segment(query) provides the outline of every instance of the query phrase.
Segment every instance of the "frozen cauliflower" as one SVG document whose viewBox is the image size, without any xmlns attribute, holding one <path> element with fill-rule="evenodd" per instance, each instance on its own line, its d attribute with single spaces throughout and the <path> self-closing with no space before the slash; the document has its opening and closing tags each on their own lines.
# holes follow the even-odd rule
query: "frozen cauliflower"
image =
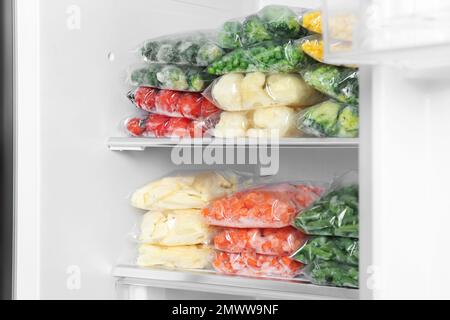
<svg viewBox="0 0 450 320">
<path fill-rule="evenodd" d="M 242 100 L 242 110 L 252 110 L 260 108 L 269 107 L 274 104 L 274 100 L 271 98 L 266 90 L 266 76 L 264 73 L 256 72 L 247 74 L 242 82 L 241 86 Z"/>
<path fill-rule="evenodd" d="M 268 108 L 256 110 L 253 115 L 253 120 L 254 128 L 247 131 L 247 135 L 251 137 L 272 137 L 270 136 L 288 137 L 296 133 L 296 122 L 297 114 L 292 108 L 286 107 L 276 107 L 272 108 Z"/>
<path fill-rule="evenodd" d="M 242 97 L 241 86 L 244 79 L 244 75 L 240 74 L 229 74 L 222 77 L 217 81 L 213 87 L 212 92 L 212 96 L 218 107 L 226 111 L 238 111 L 242 110 Z"/>
<path fill-rule="evenodd" d="M 221 138 L 230 138 L 245 137 L 247 131 L 251 124 L 247 112 L 223 112 L 219 122 L 216 126 L 214 130 L 214 136 Z"/>
</svg>

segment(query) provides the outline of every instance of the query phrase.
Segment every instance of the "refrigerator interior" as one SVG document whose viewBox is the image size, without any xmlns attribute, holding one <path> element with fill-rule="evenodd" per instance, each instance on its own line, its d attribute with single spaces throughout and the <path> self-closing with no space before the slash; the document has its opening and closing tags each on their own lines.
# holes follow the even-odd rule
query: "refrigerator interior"
<svg viewBox="0 0 450 320">
<path fill-rule="evenodd" d="M 43 1 L 23 0 L 16 3 L 18 68 L 17 136 L 16 255 L 16 297 L 36 299 L 108 299 L 123 298 L 164 299 L 180 298 L 205 299 L 259 297 L 254 292 L 221 294 L 219 289 L 209 294 L 207 286 L 200 286 L 191 292 L 170 288 L 145 286 L 143 282 L 137 285 L 121 284 L 112 275 L 114 267 L 123 260 L 123 255 L 135 249 L 129 236 L 140 214 L 129 205 L 129 196 L 137 188 L 174 170 L 210 168 L 212 166 L 176 166 L 170 160 L 171 148 L 148 148 L 144 151 L 117 152 L 107 149 L 108 138 L 123 136 L 119 122 L 135 112 L 125 95 L 129 87 L 125 84 L 126 68 L 137 61 L 132 49 L 144 39 L 182 31 L 213 28 L 226 19 L 242 16 L 270 3 L 312 7 L 318 6 L 320 1 L 244 1 L 236 0 L 220 1 L 200 0 L 168 1 L 146 0 L 47 0 Z M 358 168 L 358 148 L 300 147 L 280 149 L 280 170 L 276 180 L 308 179 L 329 181 L 335 176 Z M 257 165 L 217 166 L 245 171 L 259 172 Z"/>
</svg>

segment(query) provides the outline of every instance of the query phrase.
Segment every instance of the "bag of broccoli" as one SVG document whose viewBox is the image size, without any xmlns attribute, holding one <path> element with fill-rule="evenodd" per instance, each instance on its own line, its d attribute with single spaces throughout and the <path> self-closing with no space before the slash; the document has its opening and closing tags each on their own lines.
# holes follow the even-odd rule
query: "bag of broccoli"
<svg viewBox="0 0 450 320">
<path fill-rule="evenodd" d="M 359 135 L 359 108 L 355 106 L 343 104 L 332 100 L 329 100 L 309 108 L 301 112 L 298 122 L 298 129 L 305 134 L 317 137 L 350 138 L 357 138 Z"/>
<path fill-rule="evenodd" d="M 190 33 L 173 35 L 147 40 L 139 46 L 138 50 L 139 54 L 145 62 L 155 63 L 174 64 L 196 66 L 205 67 L 222 57 L 226 52 L 217 43 L 216 36 L 213 31 L 199 31 Z"/>
<path fill-rule="evenodd" d="M 150 64 L 131 68 L 129 72 L 128 80 L 129 84 L 137 87 L 141 86 L 180 91 L 193 92 L 200 92 L 207 88 L 211 84 L 215 77 L 205 72 L 204 69 L 197 67 L 163 64 Z"/>
<path fill-rule="evenodd" d="M 341 287 L 351 288 L 355 288 L 355 289 L 359 287 L 359 270 L 358 266 L 354 266 L 342 264 L 332 261 L 316 261 L 311 264 L 305 267 L 302 272 L 306 279 L 317 285 Z"/>
<path fill-rule="evenodd" d="M 308 235 L 321 236 L 330 236 L 352 238 L 359 239 L 359 192 L 358 177 L 355 172 L 351 172 L 337 179 L 333 184 L 329 192 L 307 209 L 301 212 L 294 220 L 294 226 L 301 231 Z"/>
</svg>

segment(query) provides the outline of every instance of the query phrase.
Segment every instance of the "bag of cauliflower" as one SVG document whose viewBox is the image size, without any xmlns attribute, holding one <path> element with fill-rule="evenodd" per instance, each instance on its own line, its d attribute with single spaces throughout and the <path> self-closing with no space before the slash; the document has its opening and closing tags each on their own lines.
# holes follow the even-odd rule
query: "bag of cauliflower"
<svg viewBox="0 0 450 320">
<path fill-rule="evenodd" d="M 225 75 L 215 81 L 203 94 L 220 109 L 233 112 L 255 110 L 263 108 L 279 107 L 304 108 L 318 103 L 323 101 L 323 96 L 317 91 L 305 83 L 300 74 L 267 74 L 258 72 L 244 74 L 234 73 Z"/>
</svg>

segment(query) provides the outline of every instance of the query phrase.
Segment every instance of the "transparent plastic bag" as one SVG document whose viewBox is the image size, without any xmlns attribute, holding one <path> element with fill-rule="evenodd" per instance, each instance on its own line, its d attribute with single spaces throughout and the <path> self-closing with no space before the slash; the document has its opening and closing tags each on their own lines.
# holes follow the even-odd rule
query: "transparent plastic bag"
<svg viewBox="0 0 450 320">
<path fill-rule="evenodd" d="M 241 188 L 245 188 L 251 186 L 254 182 L 254 178 L 252 174 L 240 172 L 228 171 L 185 171 L 172 173 L 161 179 L 152 182 L 146 185 L 134 192 L 131 198 L 131 203 L 133 207 L 145 210 L 171 210 L 194 209 L 202 209 L 207 206 L 210 201 L 226 196 L 235 192 Z"/>
<path fill-rule="evenodd" d="M 306 279 L 316 285 L 329 286 L 352 288 L 359 288 L 359 269 L 357 266 L 353 266 L 342 264 L 337 263 L 332 261 L 316 261 L 311 264 L 305 267 L 302 272 Z"/>
<path fill-rule="evenodd" d="M 303 52 L 316 61 L 319 62 L 323 63 L 324 61 L 324 45 L 322 37 L 317 35 L 313 35 L 315 36 L 309 36 L 301 39 L 302 47 Z"/>
<path fill-rule="evenodd" d="M 308 265 L 316 261 L 331 261 L 354 266 L 359 266 L 359 240 L 348 238 L 342 238 L 318 236 L 315 236 L 308 239 L 304 244 L 292 257 L 293 259 L 302 263 Z"/>
<path fill-rule="evenodd" d="M 188 33 L 171 35 L 148 40 L 140 45 L 138 51 L 143 60 L 147 62 L 154 63 L 175 64 L 205 67 L 222 57 L 226 52 L 217 44 L 215 31 L 196 31 Z"/>
<path fill-rule="evenodd" d="M 182 210 L 168 210 L 164 211 L 160 210 L 151 211 L 143 216 L 139 233 L 136 237 L 139 243 L 145 244 L 174 247 L 175 246 L 180 246 L 204 244 L 206 245 L 210 243 L 212 236 L 212 230 L 205 223 L 200 209 L 186 209 Z"/>
<path fill-rule="evenodd" d="M 294 218 L 297 213 L 307 208 L 319 198 L 324 191 L 323 185 L 305 182 L 300 182 L 296 183 L 289 183 L 265 185 L 238 192 L 230 196 L 213 201 L 207 208 L 203 209 L 203 214 L 206 220 L 210 225 L 223 227 L 240 228 L 283 228 L 291 225 Z"/>
<path fill-rule="evenodd" d="M 247 111 L 270 107 L 278 107 L 282 106 L 287 107 L 299 108 L 311 106 L 324 100 L 323 95 L 305 83 L 302 77 L 298 74 L 267 74 L 260 72 L 243 74 L 235 73 L 225 75 L 214 81 L 212 85 L 203 93 L 207 98 L 219 108 L 226 111 Z"/>
<path fill-rule="evenodd" d="M 351 172 L 335 180 L 329 191 L 324 196 L 309 207 L 298 214 L 294 221 L 294 226 L 306 234 L 310 235 L 325 236 L 334 236 L 338 237 L 359 238 L 359 194 L 358 177 L 355 172 Z"/>
<path fill-rule="evenodd" d="M 190 246 L 183 246 L 171 247 L 157 246 L 144 244 L 139 247 L 138 254 L 137 265 L 140 267 L 163 267 L 171 269 L 205 269 L 210 268 L 211 264 L 210 262 L 213 251 L 210 247 L 204 245 Z"/>
<path fill-rule="evenodd" d="M 175 117 L 186 118 L 194 120 L 203 120 L 215 114 L 221 113 L 219 109 L 207 99 L 199 93 L 189 93 L 167 90 L 161 90 L 156 88 L 146 87 L 138 87 L 128 93 L 128 97 L 137 108 L 155 114 L 163 115 L 171 117 Z"/>
<path fill-rule="evenodd" d="M 274 41 L 264 42 L 254 46 L 246 48 L 239 48 L 227 54 L 209 66 L 208 72 L 213 75 L 221 75 L 239 72 L 260 72 L 281 73 L 298 72 L 307 60 L 301 48 L 301 42 L 298 40 L 286 41 L 288 42 Z"/>
<path fill-rule="evenodd" d="M 225 228 L 217 230 L 214 239 L 214 246 L 216 250 L 230 253 L 255 252 L 262 255 L 283 256 L 290 256 L 305 244 L 307 238 L 304 234 L 292 227 L 288 227 L 280 229 L 243 229 Z"/>
<path fill-rule="evenodd" d="M 328 101 L 304 110 L 300 114 L 297 127 L 300 131 L 308 135 L 319 137 L 352 138 L 357 138 L 359 135 L 359 108 L 355 106 L 343 104 L 329 99 Z"/>
<path fill-rule="evenodd" d="M 271 5 L 265 7 L 257 13 L 242 19 L 236 19 L 225 22 L 220 28 L 218 34 L 218 43 L 222 48 L 233 49 L 254 45 L 265 41 L 298 39 L 305 35 L 306 31 L 301 26 L 302 15 L 306 9 L 296 8 L 291 8 L 279 5 Z"/>
<path fill-rule="evenodd" d="M 197 67 L 173 65 L 169 64 L 149 64 L 147 65 L 141 65 L 132 67 L 128 72 L 128 83 L 133 86 L 141 86 L 180 91 L 191 92 L 201 92 L 209 86 L 215 77 L 207 73 L 204 69 Z"/>
<path fill-rule="evenodd" d="M 313 11 L 309 11 L 304 13 L 302 18 L 302 22 L 301 23 L 303 28 L 311 32 L 321 34 L 323 33 L 322 24 L 322 15 L 320 11 L 314 10 Z"/>
<path fill-rule="evenodd" d="M 352 68 L 329 65 L 319 63 L 315 63 L 303 68 L 300 72 L 306 83 L 318 91 L 340 102 L 353 105 L 358 105 L 359 101 L 359 87 L 358 70 Z"/>
<path fill-rule="evenodd" d="M 257 253 L 246 252 L 238 254 L 233 254 L 222 252 L 216 252 L 213 264 L 214 269 L 219 273 L 230 275 L 234 275 L 260 277 L 270 277 L 293 278 L 300 274 L 303 267 L 302 264 L 287 257 L 282 257 L 261 255 L 255 254 Z"/>
</svg>

